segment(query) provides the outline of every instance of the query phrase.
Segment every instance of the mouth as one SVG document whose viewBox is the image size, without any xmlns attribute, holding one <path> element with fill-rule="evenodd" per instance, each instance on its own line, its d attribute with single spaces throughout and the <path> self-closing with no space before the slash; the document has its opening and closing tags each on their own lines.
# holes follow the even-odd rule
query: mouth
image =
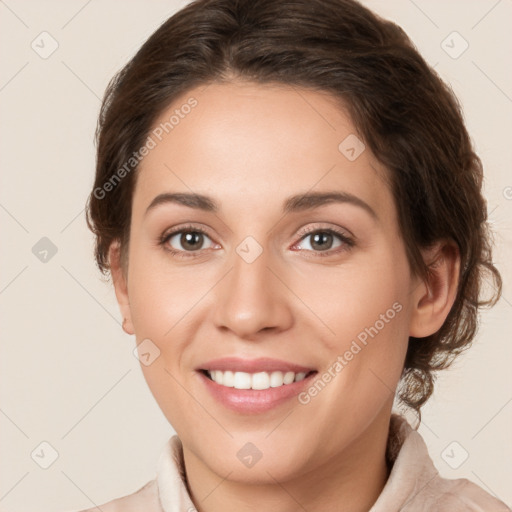
<svg viewBox="0 0 512 512">
<path fill-rule="evenodd" d="M 294 383 L 302 381 L 317 371 L 313 370 L 304 372 L 293 372 L 271 371 L 273 372 L 264 371 L 252 373 L 238 371 L 206 370 L 199 370 L 209 379 L 221 386 L 242 390 L 252 389 L 253 390 L 266 390 L 270 388 L 276 388 Z"/>
<path fill-rule="evenodd" d="M 319 371 L 296 364 L 266 358 L 251 360 L 247 360 L 236 358 L 223 358 L 203 364 L 197 371 L 209 392 L 221 404 L 232 410 L 244 413 L 259 413 L 267 411 L 289 400 L 298 394 L 311 380 Z"/>
</svg>

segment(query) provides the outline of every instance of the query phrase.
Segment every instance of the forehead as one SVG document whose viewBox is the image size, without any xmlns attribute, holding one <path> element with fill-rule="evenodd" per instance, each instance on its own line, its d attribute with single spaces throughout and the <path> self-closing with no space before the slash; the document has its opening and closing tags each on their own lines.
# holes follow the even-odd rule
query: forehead
<svg viewBox="0 0 512 512">
<path fill-rule="evenodd" d="M 141 161 L 134 199 L 134 215 L 142 212 L 156 195 L 165 192 L 196 192 L 217 198 L 221 208 L 231 203 L 239 205 L 241 197 L 246 208 L 272 204 L 297 193 L 310 191 L 339 190 L 359 197 L 383 211 L 393 207 L 390 192 L 383 179 L 385 171 L 361 141 L 352 122 L 340 103 L 326 93 L 280 84 L 257 84 L 249 82 L 216 83 L 191 89 L 176 99 L 156 120 L 149 135 L 155 145 Z"/>
</svg>

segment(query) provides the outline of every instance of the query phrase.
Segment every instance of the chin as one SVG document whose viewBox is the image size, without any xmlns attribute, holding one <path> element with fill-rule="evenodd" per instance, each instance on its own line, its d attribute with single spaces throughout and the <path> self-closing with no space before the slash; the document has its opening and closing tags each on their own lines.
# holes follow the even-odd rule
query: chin
<svg viewBox="0 0 512 512">
<path fill-rule="evenodd" d="M 302 473 L 301 468 L 304 468 L 304 474 L 307 470 L 308 462 L 303 449 L 299 451 L 296 444 L 289 447 L 278 446 L 267 439 L 265 443 L 256 441 L 252 444 L 245 435 L 244 438 L 231 440 L 224 446 L 220 446 L 215 450 L 201 450 L 202 461 L 216 474 L 231 481 L 242 483 L 261 484 L 274 484 L 278 481 L 283 482 L 298 476 Z"/>
</svg>

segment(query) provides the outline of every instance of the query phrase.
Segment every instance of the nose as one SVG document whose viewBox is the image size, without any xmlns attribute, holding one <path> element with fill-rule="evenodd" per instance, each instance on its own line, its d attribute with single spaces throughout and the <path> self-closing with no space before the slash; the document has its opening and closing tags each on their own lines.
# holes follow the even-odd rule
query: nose
<svg viewBox="0 0 512 512">
<path fill-rule="evenodd" d="M 257 259 L 249 263 L 236 253 L 233 255 L 232 266 L 228 273 L 215 288 L 216 293 L 215 302 L 214 322 L 219 329 L 228 330 L 240 338 L 256 341 L 263 331 L 281 332 L 289 328 L 293 323 L 293 316 L 290 302 L 291 294 L 283 282 L 283 276 L 277 277 L 280 273 L 278 267 L 271 262 L 265 249 Z"/>
</svg>

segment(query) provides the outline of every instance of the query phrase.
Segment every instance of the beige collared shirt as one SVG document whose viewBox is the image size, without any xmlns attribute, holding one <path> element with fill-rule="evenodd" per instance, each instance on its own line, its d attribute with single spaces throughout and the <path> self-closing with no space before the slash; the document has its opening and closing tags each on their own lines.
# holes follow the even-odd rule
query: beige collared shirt
<svg viewBox="0 0 512 512">
<path fill-rule="evenodd" d="M 510 508 L 477 485 L 466 479 L 446 479 L 441 477 L 430 459 L 426 445 L 420 434 L 412 428 L 402 416 L 392 414 L 387 449 L 388 460 L 393 464 L 390 475 L 380 495 L 369 512 L 512 512 Z M 187 489 L 181 440 L 175 435 L 169 439 L 160 457 L 157 466 L 156 478 L 132 494 L 109 502 L 100 506 L 101 512 L 197 512 Z M 92 508 L 79 512 L 97 512 L 98 508 Z"/>
</svg>

